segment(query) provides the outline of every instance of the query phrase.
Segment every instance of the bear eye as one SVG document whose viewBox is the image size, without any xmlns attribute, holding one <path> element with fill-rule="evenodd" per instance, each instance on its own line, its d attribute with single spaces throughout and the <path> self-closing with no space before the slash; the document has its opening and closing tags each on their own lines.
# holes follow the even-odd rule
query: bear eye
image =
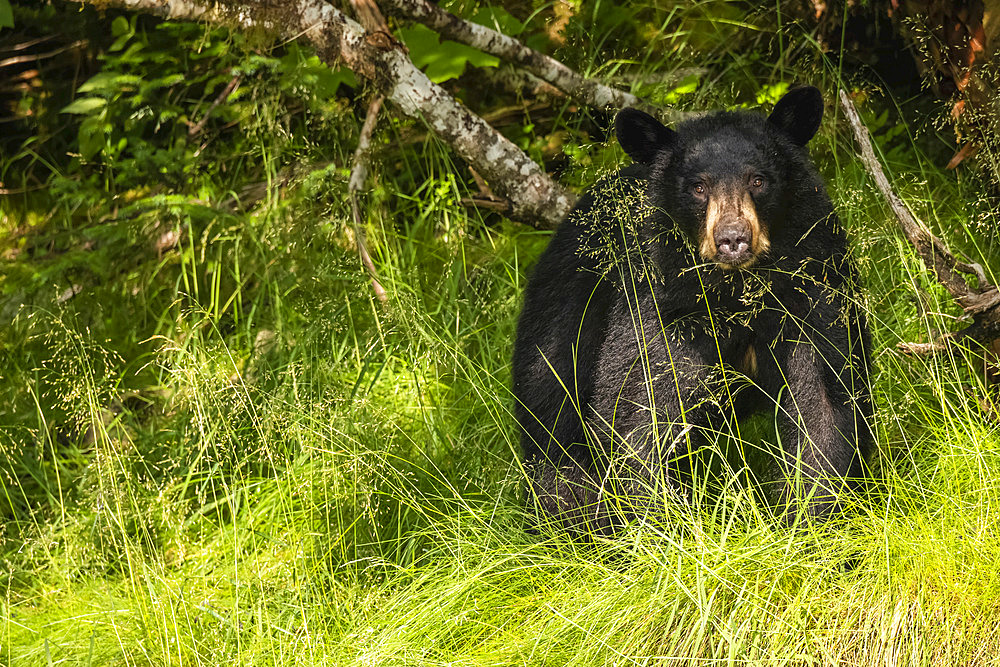
<svg viewBox="0 0 1000 667">
<path fill-rule="evenodd" d="M 752 187 L 759 189 L 763 187 L 765 183 L 765 179 L 761 176 L 757 175 L 752 178 L 751 183 Z"/>
<path fill-rule="evenodd" d="M 691 190 L 695 195 L 702 196 L 704 195 L 706 191 L 705 186 L 701 183 L 697 183 L 692 186 Z"/>
</svg>

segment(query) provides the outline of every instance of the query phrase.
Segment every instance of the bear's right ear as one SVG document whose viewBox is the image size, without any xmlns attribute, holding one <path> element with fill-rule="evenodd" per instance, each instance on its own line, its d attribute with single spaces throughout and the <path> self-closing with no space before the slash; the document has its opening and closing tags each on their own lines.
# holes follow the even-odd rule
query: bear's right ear
<svg viewBox="0 0 1000 667">
<path fill-rule="evenodd" d="M 805 86 L 790 90 L 778 101 L 768 119 L 769 123 L 785 132 L 797 146 L 805 146 L 818 130 L 823 115 L 824 107 L 822 95 L 817 88 L 810 86 Z"/>
<path fill-rule="evenodd" d="M 628 155 L 636 162 L 644 164 L 651 164 L 659 150 L 674 143 L 675 132 L 666 127 L 651 115 L 634 108 L 626 108 L 618 113 L 615 120 L 615 130 L 619 143 Z"/>
</svg>

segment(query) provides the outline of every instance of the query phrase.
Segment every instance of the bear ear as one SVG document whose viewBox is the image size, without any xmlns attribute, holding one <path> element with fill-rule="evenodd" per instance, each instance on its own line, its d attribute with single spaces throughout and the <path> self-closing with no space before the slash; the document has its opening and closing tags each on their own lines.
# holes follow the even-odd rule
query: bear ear
<svg viewBox="0 0 1000 667">
<path fill-rule="evenodd" d="M 822 95 L 818 89 L 810 86 L 793 89 L 787 93 L 778 101 L 768 119 L 769 123 L 786 133 L 796 145 L 803 146 L 813 137 L 818 129 L 823 115 L 824 105 Z"/>
<path fill-rule="evenodd" d="M 626 108 L 619 112 L 615 119 L 615 130 L 619 143 L 628 155 L 636 162 L 644 164 L 651 164 L 659 151 L 663 148 L 672 144 L 675 138 L 675 132 L 666 127 L 651 115 L 634 108 Z"/>
</svg>

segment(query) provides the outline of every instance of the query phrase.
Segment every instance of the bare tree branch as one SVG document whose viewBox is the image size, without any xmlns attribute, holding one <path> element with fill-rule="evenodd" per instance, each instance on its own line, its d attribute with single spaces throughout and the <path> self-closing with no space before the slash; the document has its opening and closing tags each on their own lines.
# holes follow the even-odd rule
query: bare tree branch
<svg viewBox="0 0 1000 667">
<path fill-rule="evenodd" d="M 860 158 L 895 216 L 903 232 L 925 264 L 974 322 L 960 331 L 944 335 L 932 343 L 899 343 L 899 349 L 910 354 L 927 354 L 946 349 L 952 344 L 967 338 L 986 344 L 1000 333 L 1000 292 L 987 278 L 981 266 L 958 261 L 939 238 L 932 234 L 913 214 L 892 188 L 873 150 L 868 132 L 846 91 L 840 90 L 839 100 L 861 151 Z M 974 288 L 969 286 L 961 273 L 977 276 L 978 285 Z"/>
<path fill-rule="evenodd" d="M 389 34 L 369 32 L 324 0 L 297 0 L 287 3 L 260 2 L 228 6 L 217 4 L 206 6 L 187 0 L 101 0 L 100 7 L 115 6 L 177 19 L 198 20 L 249 27 L 257 26 L 292 39 L 302 36 L 314 43 L 320 58 L 329 65 L 343 64 L 368 80 L 405 114 L 422 120 L 485 178 L 499 195 L 512 202 L 509 217 L 543 227 L 554 227 L 571 209 L 576 197 L 555 182 L 519 148 L 458 102 L 441 87 L 433 83 L 417 68 Z"/>
<path fill-rule="evenodd" d="M 526 71 L 508 63 L 502 67 L 492 68 L 485 68 L 481 70 L 482 75 L 501 87 L 513 93 L 519 97 L 529 97 L 533 99 L 563 99 L 567 97 L 565 93 L 549 83 Z"/>
<path fill-rule="evenodd" d="M 365 120 L 360 133 L 358 145 L 353 157 L 353 165 L 348 184 L 356 246 L 362 263 L 371 278 L 372 287 L 379 301 L 387 302 L 387 293 L 378 279 L 378 274 L 367 248 L 366 239 L 358 198 L 367 178 L 371 138 L 383 100 L 382 95 L 376 95 L 370 100 Z"/>
<path fill-rule="evenodd" d="M 198 123 L 190 127 L 188 132 L 189 136 L 195 136 L 203 129 L 210 115 L 215 108 L 228 99 L 228 97 L 237 89 L 242 75 L 235 75 L 229 83 L 210 105 Z"/>
<path fill-rule="evenodd" d="M 79 40 L 44 53 L 36 53 L 20 56 L 14 56 L 0 60 L 0 68 L 2 68 L 17 64 L 40 61 L 60 55 L 68 51 L 86 46 L 89 43 L 85 40 Z M 26 43 L 30 45 L 44 40 L 37 40 Z M 23 45 L 17 45 L 17 47 L 9 50 L 16 50 Z"/>
<path fill-rule="evenodd" d="M 372 32 L 383 32 L 389 35 L 389 29 L 386 21 L 380 9 L 374 0 L 350 0 L 350 4 L 358 20 L 365 30 Z"/>
<path fill-rule="evenodd" d="M 516 39 L 485 26 L 466 21 L 426 0 L 384 0 L 384 4 L 394 14 L 423 24 L 438 32 L 443 37 L 473 47 L 519 66 L 585 104 L 600 108 L 613 108 L 636 107 L 669 121 L 679 120 L 682 114 L 656 108 L 632 94 L 582 76 L 559 61 L 528 47 Z"/>
<path fill-rule="evenodd" d="M 940 341 L 929 343 L 903 342 L 897 343 L 896 349 L 907 355 L 914 356 L 928 356 L 943 352 L 948 350 L 948 344 L 953 338 L 949 336 L 945 336 L 944 342 Z"/>
</svg>

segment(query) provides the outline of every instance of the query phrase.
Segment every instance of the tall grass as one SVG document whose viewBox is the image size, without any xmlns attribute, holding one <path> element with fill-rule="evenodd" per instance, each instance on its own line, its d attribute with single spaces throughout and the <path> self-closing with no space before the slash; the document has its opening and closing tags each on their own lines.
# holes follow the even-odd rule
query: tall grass
<svg viewBox="0 0 1000 667">
<path fill-rule="evenodd" d="M 296 198 L 282 201 L 276 186 L 256 209 L 228 220 L 199 220 L 199 210 L 169 201 L 144 213 L 148 222 L 175 221 L 183 243 L 140 277 L 148 311 L 108 286 L 20 310 L 2 337 L 0 453 L 5 527 L 0 574 L 0 661 L 9 665 L 618 664 L 992 664 L 1000 651 L 999 435 L 986 387 L 970 356 L 901 356 L 894 344 L 957 328 L 956 310 L 905 244 L 853 154 L 847 129 L 828 119 L 812 149 L 851 237 L 864 278 L 875 349 L 876 436 L 871 482 L 840 521 L 788 528 L 775 521 L 750 484 L 726 484 L 698 503 L 671 505 L 663 522 L 633 528 L 613 540 L 580 545 L 556 531 L 528 534 L 522 509 L 524 484 L 507 370 L 524 278 L 549 235 L 470 212 L 457 204 L 466 191 L 446 150 L 430 140 L 403 169 L 426 177 L 407 189 L 375 191 L 368 202 L 370 241 L 390 301 L 382 307 L 373 300 L 346 235 L 343 179 L 326 171 L 299 185 Z M 989 268 L 994 241 L 967 220 L 995 215 L 974 205 L 976 183 L 957 181 L 916 139 L 881 126 L 880 146 L 905 200 L 940 233 Z M 618 163 L 617 149 L 592 146 L 568 170 L 585 183 Z M 734 87 L 697 94 L 693 107 L 730 102 L 738 85 L 753 86 L 742 64 L 717 69 Z M 95 313 L 146 333 L 123 350 L 91 319 Z"/>
</svg>

